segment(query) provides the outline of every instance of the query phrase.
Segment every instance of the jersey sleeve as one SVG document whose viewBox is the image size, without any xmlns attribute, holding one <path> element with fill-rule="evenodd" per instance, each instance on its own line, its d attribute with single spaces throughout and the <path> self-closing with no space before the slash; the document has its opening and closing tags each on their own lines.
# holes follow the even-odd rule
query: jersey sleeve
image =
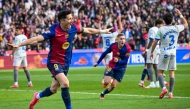
<svg viewBox="0 0 190 109">
<path fill-rule="evenodd" d="M 13 44 L 19 44 L 21 42 L 18 37 L 15 37 L 14 42 L 13 40 Z"/>
<path fill-rule="evenodd" d="M 158 31 L 155 37 L 155 40 L 160 40 L 161 34 L 162 36 L 161 29 L 158 29 Z"/>
<path fill-rule="evenodd" d="M 50 27 L 48 31 L 44 31 L 46 32 L 42 33 L 42 37 L 43 36 L 45 40 L 48 39 L 49 39 L 55 36 L 55 26 L 54 25 Z"/>
<path fill-rule="evenodd" d="M 183 31 L 185 28 L 185 26 L 183 25 L 176 25 L 177 28 L 179 32 Z"/>
<path fill-rule="evenodd" d="M 99 64 L 106 55 L 112 51 L 112 47 L 114 43 L 110 45 L 109 48 L 106 49 L 106 51 L 104 51 L 97 62 Z"/>
<path fill-rule="evenodd" d="M 154 33 L 153 29 L 150 29 L 148 33 L 148 37 L 150 40 L 154 40 L 155 36 L 155 31 Z"/>
</svg>

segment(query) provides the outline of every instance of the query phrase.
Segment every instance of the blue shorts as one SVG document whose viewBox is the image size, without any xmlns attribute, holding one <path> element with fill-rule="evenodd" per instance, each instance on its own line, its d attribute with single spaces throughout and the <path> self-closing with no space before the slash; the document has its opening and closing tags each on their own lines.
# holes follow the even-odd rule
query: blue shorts
<svg viewBox="0 0 190 109">
<path fill-rule="evenodd" d="M 48 63 L 47 66 L 50 72 L 51 72 L 54 78 L 57 74 L 62 73 L 64 73 L 66 76 L 69 70 L 69 66 L 62 66 L 61 64 L 57 63 Z"/>
<path fill-rule="evenodd" d="M 126 68 L 121 68 L 119 69 L 111 69 L 111 71 L 107 70 L 109 71 L 105 73 L 105 76 L 110 76 L 117 80 L 119 82 L 121 82 L 126 70 Z"/>
</svg>

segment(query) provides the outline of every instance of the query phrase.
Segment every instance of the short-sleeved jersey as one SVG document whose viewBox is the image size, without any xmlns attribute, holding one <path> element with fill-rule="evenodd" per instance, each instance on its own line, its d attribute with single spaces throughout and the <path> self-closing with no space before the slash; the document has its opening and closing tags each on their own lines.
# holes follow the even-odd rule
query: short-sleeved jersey
<svg viewBox="0 0 190 109">
<path fill-rule="evenodd" d="M 50 50 L 48 54 L 48 61 L 46 62 L 50 63 L 48 62 L 54 63 L 58 63 L 64 66 L 69 66 L 71 62 L 72 55 L 72 51 L 73 45 L 72 47 L 72 42 L 76 33 L 81 32 L 83 32 L 83 28 L 80 27 L 80 26 L 72 24 L 70 28 L 66 31 L 62 30 L 60 26 L 60 23 L 55 23 L 57 24 L 53 24 L 49 29 L 50 30 L 45 32 L 41 35 L 45 38 L 43 39 L 49 39 L 50 41 Z"/>
<path fill-rule="evenodd" d="M 184 30 L 184 25 L 174 25 L 170 26 L 166 26 L 160 27 L 158 31 L 155 39 L 158 40 L 160 40 L 161 44 L 160 50 L 161 48 L 161 54 L 165 53 L 164 54 L 172 55 L 176 55 L 176 50 L 179 34 L 180 32 Z"/>
<path fill-rule="evenodd" d="M 114 32 L 110 34 L 101 34 L 102 39 L 103 43 L 103 48 L 104 52 L 108 47 L 109 49 L 109 46 L 113 43 L 115 43 L 116 37 L 118 34 L 117 30 L 116 32 Z"/>
<path fill-rule="evenodd" d="M 17 57 L 26 56 L 26 46 L 22 46 L 22 47 L 17 48 L 14 53 L 14 57 Z M 13 42 L 15 44 L 19 44 L 24 41 L 28 39 L 27 38 L 25 35 L 21 34 L 16 36 L 15 37 L 15 38 Z"/>
<path fill-rule="evenodd" d="M 158 27 L 154 26 L 155 27 L 151 27 L 148 32 L 148 42 L 149 44 L 150 40 L 155 40 L 156 35 L 158 31 Z M 156 47 L 159 48 L 159 42 Z"/>
<path fill-rule="evenodd" d="M 97 63 L 99 64 L 101 61 L 108 53 L 113 52 L 112 56 L 113 58 L 109 61 L 109 65 L 108 66 L 113 69 L 116 69 L 125 68 L 128 62 L 128 59 L 130 55 L 131 50 L 132 51 L 130 46 L 127 44 L 125 44 L 120 50 L 118 47 L 118 43 L 116 42 L 112 44 L 111 44 L 108 49 L 104 52 L 103 53 Z M 120 60 L 116 63 L 114 61 L 114 57 L 116 57 Z"/>
</svg>

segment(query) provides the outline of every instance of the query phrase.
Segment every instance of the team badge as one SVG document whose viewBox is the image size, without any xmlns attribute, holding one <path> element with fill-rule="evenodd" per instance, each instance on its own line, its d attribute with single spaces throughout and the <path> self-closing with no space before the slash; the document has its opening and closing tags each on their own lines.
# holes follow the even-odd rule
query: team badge
<svg viewBox="0 0 190 109">
<path fill-rule="evenodd" d="M 63 42 L 62 48 L 65 49 L 69 48 L 70 44 L 69 42 L 65 42 L 64 44 Z"/>
<path fill-rule="evenodd" d="M 56 64 L 54 64 L 54 68 L 56 71 L 59 70 L 58 65 Z"/>
</svg>

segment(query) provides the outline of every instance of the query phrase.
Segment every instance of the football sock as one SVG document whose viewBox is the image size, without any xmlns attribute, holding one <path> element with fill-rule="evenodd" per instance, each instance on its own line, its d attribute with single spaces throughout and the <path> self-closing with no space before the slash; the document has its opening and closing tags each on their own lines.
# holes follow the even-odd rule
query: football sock
<svg viewBox="0 0 190 109">
<path fill-rule="evenodd" d="M 169 92 L 171 92 L 172 93 L 174 88 L 175 80 L 175 78 L 170 78 L 170 87 Z"/>
<path fill-rule="evenodd" d="M 62 92 L 61 91 L 62 98 L 65 104 L 66 108 L 67 109 L 72 109 L 70 97 L 69 88 L 61 88 Z"/>
<path fill-rule="evenodd" d="M 101 94 L 105 95 L 105 94 L 109 93 L 108 88 L 104 90 Z"/>
<path fill-rule="evenodd" d="M 154 70 L 155 72 L 156 81 L 158 81 L 158 78 L 157 69 Z"/>
<path fill-rule="evenodd" d="M 14 84 L 17 85 L 18 85 L 18 70 L 14 70 Z"/>
<path fill-rule="evenodd" d="M 160 83 L 161 88 L 165 87 L 163 75 L 158 75 L 159 85 Z"/>
<path fill-rule="evenodd" d="M 49 96 L 53 94 L 55 94 L 51 92 L 50 87 L 47 87 L 44 91 L 41 92 L 37 95 L 37 99 Z"/>
<path fill-rule="evenodd" d="M 32 81 L 31 80 L 30 75 L 30 73 L 27 69 L 25 72 L 28 82 Z"/>
<path fill-rule="evenodd" d="M 147 69 L 144 69 L 142 73 L 141 80 L 142 81 L 144 81 L 145 75 L 146 77 Z"/>
<path fill-rule="evenodd" d="M 153 82 L 153 73 L 152 68 L 148 68 L 148 72 L 150 80 L 150 82 Z"/>
</svg>

